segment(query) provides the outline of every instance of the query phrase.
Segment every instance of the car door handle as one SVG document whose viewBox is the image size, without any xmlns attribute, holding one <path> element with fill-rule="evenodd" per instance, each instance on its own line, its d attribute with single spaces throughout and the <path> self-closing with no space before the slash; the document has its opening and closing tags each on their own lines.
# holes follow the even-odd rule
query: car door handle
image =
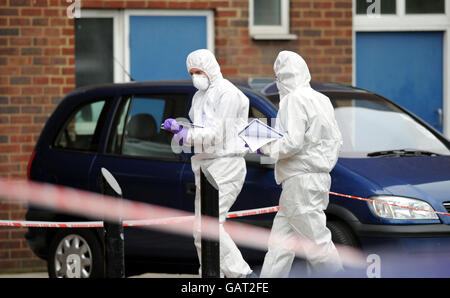
<svg viewBox="0 0 450 298">
<path fill-rule="evenodd" d="M 441 126 L 442 126 L 443 122 L 443 112 L 441 108 L 437 109 L 436 111 L 438 115 L 438 125 Z"/>
<path fill-rule="evenodd" d="M 195 197 L 196 188 L 195 183 L 187 183 L 186 186 L 186 193 L 189 195 L 194 195 Z"/>
</svg>

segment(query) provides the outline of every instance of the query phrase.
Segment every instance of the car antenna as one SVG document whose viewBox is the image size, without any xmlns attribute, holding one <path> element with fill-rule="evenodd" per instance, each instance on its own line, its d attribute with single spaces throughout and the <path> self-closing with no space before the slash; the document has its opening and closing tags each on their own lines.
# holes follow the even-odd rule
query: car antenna
<svg viewBox="0 0 450 298">
<path fill-rule="evenodd" d="M 125 73 L 130 79 L 131 81 L 135 81 L 131 76 L 130 74 L 119 61 L 116 57 L 113 57 L 115 61 L 115 63 L 116 61 L 118 65 L 119 63 L 119 65 Z"/>
</svg>

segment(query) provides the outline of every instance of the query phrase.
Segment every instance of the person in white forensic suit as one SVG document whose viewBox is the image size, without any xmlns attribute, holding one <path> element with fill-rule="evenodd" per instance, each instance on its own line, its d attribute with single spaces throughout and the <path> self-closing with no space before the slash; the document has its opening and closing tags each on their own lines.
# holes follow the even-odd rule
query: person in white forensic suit
<svg viewBox="0 0 450 298">
<path fill-rule="evenodd" d="M 331 239 L 331 232 L 326 226 L 326 216 L 324 211 L 327 207 L 331 182 L 330 172 L 337 162 L 339 153 L 343 143 L 341 134 L 335 119 L 333 107 L 328 97 L 312 89 L 310 85 L 311 76 L 307 64 L 301 56 L 291 51 L 281 51 L 273 65 L 280 97 L 280 105 L 276 121 L 275 127 L 283 133 L 283 137 L 266 145 L 261 148 L 262 153 L 276 160 L 275 169 L 275 177 L 277 184 L 282 184 L 282 191 L 279 202 L 280 208 L 274 219 L 269 242 L 269 247 L 265 257 L 260 277 L 288 277 L 295 257 L 294 247 L 291 240 L 297 237 L 309 240 L 316 245 L 303 247 L 307 263 L 308 273 L 313 275 L 323 271 L 331 275 L 344 269 L 337 250 Z"/>
<path fill-rule="evenodd" d="M 181 145 L 194 146 L 194 155 L 191 159 L 191 164 L 195 177 L 196 190 L 195 199 L 195 207 L 194 242 L 201 265 L 201 228 L 200 223 L 201 209 L 200 170 L 204 173 L 209 182 L 219 191 L 220 265 L 221 275 L 230 278 L 243 278 L 251 275 L 252 271 L 234 242 L 223 227 L 228 212 L 238 196 L 244 183 L 246 175 L 246 165 L 244 157 L 248 150 L 244 148 L 244 143 L 238 136 L 238 132 L 244 128 L 248 121 L 249 105 L 249 99 L 236 87 L 229 81 L 222 76 L 220 67 L 213 53 L 205 49 L 193 51 L 188 55 L 186 63 L 188 71 L 192 77 L 193 83 L 198 90 L 193 97 L 189 118 L 195 126 L 188 128 L 181 125 L 173 119 L 167 119 L 164 124 L 164 128 L 175 133 L 174 139 Z"/>
</svg>

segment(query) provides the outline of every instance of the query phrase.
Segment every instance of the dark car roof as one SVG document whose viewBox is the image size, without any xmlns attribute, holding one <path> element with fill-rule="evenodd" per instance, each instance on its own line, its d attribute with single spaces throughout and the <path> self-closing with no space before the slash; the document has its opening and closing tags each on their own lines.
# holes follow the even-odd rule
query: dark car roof
<svg viewBox="0 0 450 298">
<path fill-rule="evenodd" d="M 259 92 L 266 95 L 277 94 L 278 90 L 274 79 L 266 78 L 252 78 L 246 79 L 242 78 L 239 78 L 230 80 L 238 86 L 239 86 L 251 89 Z M 324 82 L 314 82 L 314 81 L 310 83 L 312 88 L 319 92 L 351 92 L 370 93 L 369 91 L 355 87 L 345 85 L 336 83 Z"/>
<path fill-rule="evenodd" d="M 97 85 L 93 85 L 81 87 L 69 93 L 68 95 L 77 95 L 85 93 L 89 93 L 94 91 L 102 93 L 112 93 L 118 91 L 122 93 L 132 92 L 154 86 L 179 86 L 192 87 L 192 80 L 165 80 L 163 81 L 148 81 L 119 83 L 110 83 Z M 258 92 L 264 95 L 277 94 L 278 92 L 275 81 L 273 79 L 265 78 L 233 78 L 228 79 L 236 85 L 236 86 Z M 355 87 L 334 83 L 311 82 L 311 87 L 319 92 L 345 92 L 370 93 L 369 91 Z"/>
</svg>

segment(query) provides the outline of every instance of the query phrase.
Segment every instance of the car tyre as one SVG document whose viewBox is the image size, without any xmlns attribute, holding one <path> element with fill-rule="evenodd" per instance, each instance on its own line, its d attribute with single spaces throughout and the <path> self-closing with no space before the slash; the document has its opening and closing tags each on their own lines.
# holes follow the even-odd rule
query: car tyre
<svg viewBox="0 0 450 298">
<path fill-rule="evenodd" d="M 346 224 L 340 221 L 333 221 L 335 220 L 327 222 L 327 226 L 330 231 L 332 236 L 332 240 L 334 243 L 353 247 L 358 247 L 360 246 L 358 241 L 351 230 L 350 229 Z"/>
<path fill-rule="evenodd" d="M 104 277 L 104 265 L 103 248 L 98 238 L 93 231 L 85 229 L 71 229 L 69 230 L 61 230 L 56 233 L 52 240 L 50 247 L 47 261 L 49 277 L 52 278 L 100 278 Z"/>
</svg>

